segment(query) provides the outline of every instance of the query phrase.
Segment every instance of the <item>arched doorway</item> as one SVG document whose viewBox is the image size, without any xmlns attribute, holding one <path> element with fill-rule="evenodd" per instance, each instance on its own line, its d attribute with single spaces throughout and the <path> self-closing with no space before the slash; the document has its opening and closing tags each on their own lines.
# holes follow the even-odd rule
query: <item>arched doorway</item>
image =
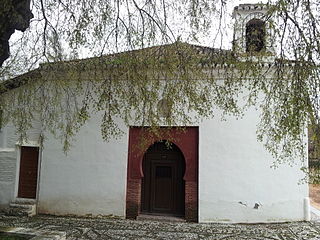
<svg viewBox="0 0 320 240">
<path fill-rule="evenodd" d="M 144 176 L 142 180 L 141 191 L 141 212 L 148 214 L 161 214 L 179 216 L 184 216 L 185 204 L 185 184 L 183 178 L 185 171 L 185 161 L 182 153 L 178 147 L 171 143 L 170 145 L 166 144 L 166 141 L 159 141 L 150 146 L 144 155 L 142 166 Z"/>
<path fill-rule="evenodd" d="M 185 167 L 185 172 L 183 177 L 184 183 L 184 193 L 185 191 L 184 202 L 185 207 L 184 214 L 184 218 L 188 221 L 198 222 L 198 153 L 199 131 L 199 127 L 187 127 L 183 130 L 173 127 L 172 128 L 162 127 L 159 130 L 159 135 L 153 135 L 146 127 L 136 127 L 132 126 L 129 130 L 127 179 L 126 204 L 126 218 L 135 219 L 142 211 L 142 181 L 144 177 L 143 168 L 143 162 L 144 156 L 148 149 L 138 146 L 143 146 L 147 145 L 151 146 L 162 139 L 173 139 L 174 143 L 182 153 Z M 142 138 L 144 143 L 141 145 Z"/>
</svg>

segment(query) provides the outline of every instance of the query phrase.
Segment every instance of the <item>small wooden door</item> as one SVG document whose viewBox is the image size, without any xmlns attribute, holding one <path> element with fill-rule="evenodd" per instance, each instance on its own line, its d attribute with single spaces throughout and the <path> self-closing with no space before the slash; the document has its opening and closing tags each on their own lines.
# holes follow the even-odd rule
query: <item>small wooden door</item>
<svg viewBox="0 0 320 240">
<path fill-rule="evenodd" d="M 18 197 L 22 198 L 26 198 L 35 199 L 36 197 L 38 169 L 39 147 L 21 147 L 20 165 L 19 178 Z"/>
<path fill-rule="evenodd" d="M 185 169 L 183 155 L 177 147 L 172 145 L 169 149 L 163 142 L 159 142 L 150 147 L 144 156 L 143 167 L 144 177 L 142 181 L 142 212 L 147 213 L 151 213 L 175 215 L 184 215 L 184 185 L 183 176 Z"/>
</svg>

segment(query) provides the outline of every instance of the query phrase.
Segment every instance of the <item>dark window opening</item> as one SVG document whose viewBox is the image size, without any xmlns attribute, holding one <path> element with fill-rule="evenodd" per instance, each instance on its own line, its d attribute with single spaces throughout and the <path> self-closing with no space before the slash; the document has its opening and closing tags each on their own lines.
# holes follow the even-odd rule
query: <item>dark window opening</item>
<svg viewBox="0 0 320 240">
<path fill-rule="evenodd" d="M 251 19 L 246 25 L 246 52 L 259 52 L 265 50 L 265 39 L 266 35 L 265 22 L 259 19 Z"/>
</svg>

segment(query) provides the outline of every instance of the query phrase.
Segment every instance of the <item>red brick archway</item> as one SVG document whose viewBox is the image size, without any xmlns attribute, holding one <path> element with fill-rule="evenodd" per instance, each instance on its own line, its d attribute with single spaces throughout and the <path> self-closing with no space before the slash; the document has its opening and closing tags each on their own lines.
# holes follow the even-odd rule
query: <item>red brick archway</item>
<svg viewBox="0 0 320 240">
<path fill-rule="evenodd" d="M 140 212 L 141 200 L 141 180 L 143 176 L 142 165 L 143 155 L 150 145 L 159 140 L 168 139 L 180 148 L 184 156 L 186 164 L 186 168 L 184 177 L 185 185 L 185 218 L 189 221 L 198 221 L 198 127 L 188 127 L 183 129 L 183 130 L 175 128 L 169 128 L 165 127 L 161 128 L 157 134 L 152 134 L 147 128 L 137 127 L 130 127 L 129 134 L 129 144 L 128 161 L 127 182 L 126 209 L 126 218 L 136 218 Z"/>
</svg>

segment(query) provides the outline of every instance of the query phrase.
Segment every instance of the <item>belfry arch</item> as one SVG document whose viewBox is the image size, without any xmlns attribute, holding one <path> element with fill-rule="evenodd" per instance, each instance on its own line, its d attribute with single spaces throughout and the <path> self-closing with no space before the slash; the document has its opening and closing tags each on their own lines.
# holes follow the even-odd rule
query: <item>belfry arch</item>
<svg viewBox="0 0 320 240">
<path fill-rule="evenodd" d="M 266 49 L 266 25 L 264 21 L 263 20 L 254 18 L 247 22 L 246 27 L 246 52 L 260 52 Z"/>
</svg>

